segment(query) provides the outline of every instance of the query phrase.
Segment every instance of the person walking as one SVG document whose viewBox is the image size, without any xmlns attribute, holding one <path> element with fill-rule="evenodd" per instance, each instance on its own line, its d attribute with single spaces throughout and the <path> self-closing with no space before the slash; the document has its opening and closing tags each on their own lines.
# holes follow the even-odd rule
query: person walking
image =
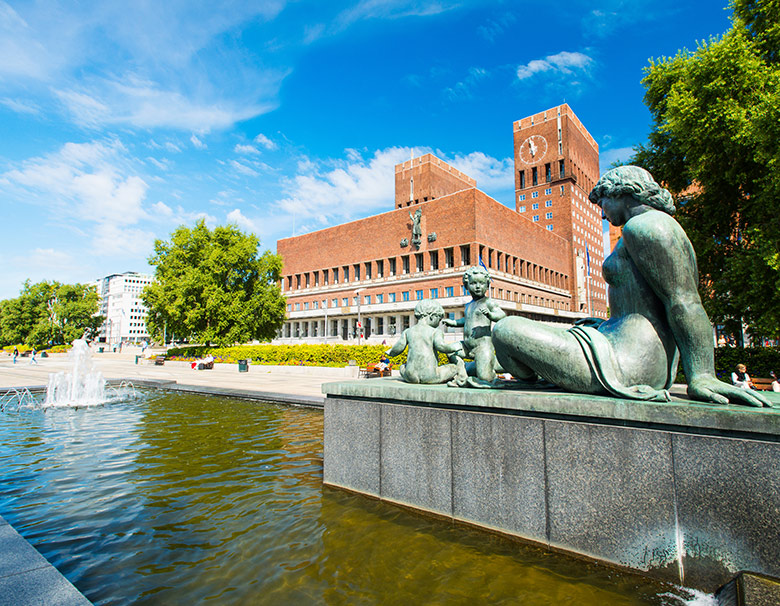
<svg viewBox="0 0 780 606">
<path fill-rule="evenodd" d="M 38 364 L 38 362 L 36 359 L 36 349 L 33 347 L 31 354 L 30 364 Z"/>
<path fill-rule="evenodd" d="M 18 349 L 15 345 L 14 347 L 13 354 L 12 353 L 13 360 L 13 364 L 16 364 L 19 353 Z"/>
</svg>

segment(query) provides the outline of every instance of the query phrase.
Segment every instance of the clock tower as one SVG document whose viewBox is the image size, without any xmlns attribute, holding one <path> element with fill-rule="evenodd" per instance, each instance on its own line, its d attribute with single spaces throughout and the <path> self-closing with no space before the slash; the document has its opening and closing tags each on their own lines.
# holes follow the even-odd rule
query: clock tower
<svg viewBox="0 0 780 606">
<path fill-rule="evenodd" d="M 602 273 L 604 243 L 600 208 L 588 201 L 588 194 L 599 179 L 599 146 L 568 105 L 564 104 L 514 122 L 515 203 L 518 214 L 539 226 L 564 238 L 570 245 L 572 275 L 576 282 L 576 310 L 595 317 L 606 318 L 606 286 Z"/>
</svg>

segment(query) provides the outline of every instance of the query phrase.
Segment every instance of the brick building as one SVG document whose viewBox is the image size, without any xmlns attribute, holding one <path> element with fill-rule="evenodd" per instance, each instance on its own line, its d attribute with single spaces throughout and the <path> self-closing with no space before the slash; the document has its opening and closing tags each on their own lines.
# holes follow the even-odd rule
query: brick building
<svg viewBox="0 0 780 606">
<path fill-rule="evenodd" d="M 601 274 L 603 239 L 599 209 L 587 202 L 587 194 L 598 179 L 598 146 L 566 104 L 514 123 L 516 192 L 515 211 L 479 191 L 474 180 L 429 153 L 395 166 L 395 203 L 392 211 L 299 236 L 278 240 L 277 251 L 284 260 L 282 290 L 287 298 L 288 318 L 276 342 L 357 342 L 359 337 L 374 343 L 389 339 L 414 323 L 413 309 L 418 299 L 437 298 L 451 318 L 462 317 L 465 304 L 470 300 L 461 283 L 464 269 L 482 262 L 492 275 L 491 295 L 509 315 L 522 315 L 546 322 L 570 323 L 585 316 L 606 317 L 606 288 Z M 452 340 L 460 336 L 451 329 Z M 590 259 L 590 279 L 586 274 Z"/>
</svg>

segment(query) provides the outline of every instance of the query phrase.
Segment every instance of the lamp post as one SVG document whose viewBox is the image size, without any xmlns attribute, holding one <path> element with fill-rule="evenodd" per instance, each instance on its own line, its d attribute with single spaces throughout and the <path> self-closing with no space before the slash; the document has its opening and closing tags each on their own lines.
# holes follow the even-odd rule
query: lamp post
<svg viewBox="0 0 780 606">
<path fill-rule="evenodd" d="M 328 340 L 328 303 L 327 298 L 323 300 L 324 311 L 325 313 L 324 328 L 324 343 L 327 344 Z"/>
<path fill-rule="evenodd" d="M 361 343 L 362 331 L 361 314 L 361 310 L 360 293 L 366 289 L 361 288 L 354 290 L 357 300 L 357 306 L 358 320 L 357 318 L 358 328 L 357 332 L 358 336 L 358 345 L 362 344 Z"/>
</svg>

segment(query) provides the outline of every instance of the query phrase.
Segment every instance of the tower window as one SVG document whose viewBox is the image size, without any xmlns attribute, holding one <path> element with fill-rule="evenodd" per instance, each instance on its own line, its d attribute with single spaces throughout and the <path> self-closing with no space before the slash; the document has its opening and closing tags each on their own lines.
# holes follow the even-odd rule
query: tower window
<svg viewBox="0 0 780 606">
<path fill-rule="evenodd" d="M 523 170 L 519 171 L 519 186 L 520 190 L 525 188 L 525 172 L 526 171 Z"/>
<path fill-rule="evenodd" d="M 545 166 L 545 178 L 546 182 L 550 182 L 552 180 L 551 165 L 550 163 L 546 163 Z"/>
<path fill-rule="evenodd" d="M 537 187 L 538 183 L 538 171 L 537 167 L 533 167 L 532 170 L 532 185 Z"/>
</svg>

